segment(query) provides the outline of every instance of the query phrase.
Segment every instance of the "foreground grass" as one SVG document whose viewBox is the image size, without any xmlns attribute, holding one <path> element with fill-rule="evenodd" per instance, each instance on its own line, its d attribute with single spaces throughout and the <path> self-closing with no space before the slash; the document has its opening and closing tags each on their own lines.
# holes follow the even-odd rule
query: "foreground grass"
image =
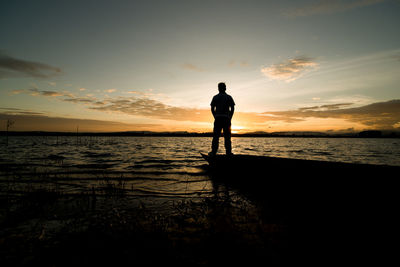
<svg viewBox="0 0 400 267">
<path fill-rule="evenodd" d="M 288 234 L 287 225 L 260 211 L 257 207 L 234 201 L 228 197 L 215 196 L 198 202 L 188 201 L 175 202 L 171 210 L 164 212 L 155 211 L 145 207 L 144 203 L 134 204 L 123 192 L 123 184 L 107 184 L 101 186 L 102 194 L 91 192 L 67 195 L 54 188 L 32 188 L 12 197 L 2 197 L 0 204 L 1 213 L 0 220 L 0 254 L 2 266 L 13 265 L 29 265 L 38 264 L 48 266 L 62 266 L 82 264 L 145 265 L 173 264 L 178 265 L 195 265 L 253 263 L 282 263 L 287 255 L 288 243 Z"/>
</svg>

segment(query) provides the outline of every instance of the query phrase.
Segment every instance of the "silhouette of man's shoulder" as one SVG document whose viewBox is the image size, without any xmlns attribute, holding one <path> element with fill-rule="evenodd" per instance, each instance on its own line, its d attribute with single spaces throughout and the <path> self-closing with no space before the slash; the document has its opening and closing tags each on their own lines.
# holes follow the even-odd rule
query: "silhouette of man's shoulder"
<svg viewBox="0 0 400 267">
<path fill-rule="evenodd" d="M 233 98 L 229 95 L 225 93 L 220 93 L 216 95 L 215 95 L 212 100 L 211 105 L 217 105 L 219 104 L 226 103 L 230 105 L 235 105 Z"/>
<path fill-rule="evenodd" d="M 233 98 L 231 95 L 226 94 L 227 99 L 231 102 L 231 104 L 235 105 Z"/>
</svg>

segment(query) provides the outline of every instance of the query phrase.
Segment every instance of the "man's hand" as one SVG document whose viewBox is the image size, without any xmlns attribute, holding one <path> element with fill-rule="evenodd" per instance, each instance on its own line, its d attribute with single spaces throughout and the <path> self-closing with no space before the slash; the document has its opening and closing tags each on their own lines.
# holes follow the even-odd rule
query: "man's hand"
<svg viewBox="0 0 400 267">
<path fill-rule="evenodd" d="M 215 110 L 215 106 L 211 106 L 211 111 L 214 118 L 215 120 L 215 114 L 216 116 Z"/>
<path fill-rule="evenodd" d="M 231 106 L 230 109 L 230 119 L 232 119 L 234 112 L 234 106 Z"/>
</svg>

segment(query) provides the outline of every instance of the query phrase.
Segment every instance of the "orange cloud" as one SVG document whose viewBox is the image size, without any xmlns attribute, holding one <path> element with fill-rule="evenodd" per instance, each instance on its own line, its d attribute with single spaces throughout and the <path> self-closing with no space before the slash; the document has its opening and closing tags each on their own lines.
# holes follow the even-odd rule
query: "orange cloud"
<svg viewBox="0 0 400 267">
<path fill-rule="evenodd" d="M 302 108 L 295 110 L 272 112 L 267 112 L 263 114 L 275 116 L 275 118 L 283 121 L 287 121 L 292 119 L 303 120 L 311 118 L 317 118 L 322 119 L 326 118 L 337 119 L 341 119 L 345 121 L 361 124 L 369 128 L 384 129 L 394 129 L 400 120 L 400 100 L 390 100 L 392 101 L 374 103 L 369 105 L 352 108 L 340 108 L 342 107 L 351 105 L 351 103 L 346 103 L 313 107 L 306 108 Z"/>
<path fill-rule="evenodd" d="M 262 113 L 236 111 L 233 120 L 233 124 L 241 128 L 241 131 L 265 130 L 282 128 L 289 129 L 299 129 L 299 127 L 309 127 L 301 130 L 327 129 L 339 128 L 341 123 L 348 128 L 354 127 L 359 128 L 393 129 L 398 128 L 400 120 L 400 100 L 391 100 L 391 101 L 375 103 L 359 107 L 351 107 L 353 103 L 338 103 L 307 107 L 302 107 L 295 110 L 279 111 L 270 111 Z M 101 99 L 92 96 L 78 97 L 67 92 L 62 93 L 53 91 L 43 91 L 36 89 L 22 90 L 22 93 L 32 94 L 33 93 L 38 96 L 55 97 L 61 101 L 77 104 L 82 104 L 89 109 L 103 112 L 116 113 L 151 119 L 155 121 L 164 120 L 166 124 L 170 126 L 173 131 L 177 126 L 184 127 L 189 126 L 193 129 L 205 129 L 212 123 L 213 119 L 210 110 L 206 108 L 181 107 L 169 105 L 145 95 L 139 94 L 128 97 L 108 97 Z"/>
<path fill-rule="evenodd" d="M 185 63 L 182 65 L 182 69 L 183 68 L 187 70 L 195 71 L 199 72 L 203 72 L 206 71 L 202 68 L 190 63 Z"/>
<path fill-rule="evenodd" d="M 282 80 L 288 82 L 294 81 L 306 72 L 317 67 L 318 63 L 314 62 L 312 58 L 307 57 L 303 56 L 298 56 L 300 57 L 293 58 L 278 64 L 274 64 L 268 67 L 261 67 L 261 71 L 264 75 L 273 80 Z"/>
</svg>

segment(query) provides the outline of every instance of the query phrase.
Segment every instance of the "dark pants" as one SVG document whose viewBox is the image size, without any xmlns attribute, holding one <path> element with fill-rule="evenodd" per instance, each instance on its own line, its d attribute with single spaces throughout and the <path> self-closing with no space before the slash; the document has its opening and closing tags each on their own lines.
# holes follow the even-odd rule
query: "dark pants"
<svg viewBox="0 0 400 267">
<path fill-rule="evenodd" d="M 218 148 L 219 144 L 219 138 L 221 134 L 221 130 L 223 129 L 226 154 L 230 154 L 232 149 L 231 148 L 231 122 L 230 118 L 220 117 L 216 117 L 214 123 L 213 137 L 212 144 L 212 153 L 217 153 Z"/>
</svg>

